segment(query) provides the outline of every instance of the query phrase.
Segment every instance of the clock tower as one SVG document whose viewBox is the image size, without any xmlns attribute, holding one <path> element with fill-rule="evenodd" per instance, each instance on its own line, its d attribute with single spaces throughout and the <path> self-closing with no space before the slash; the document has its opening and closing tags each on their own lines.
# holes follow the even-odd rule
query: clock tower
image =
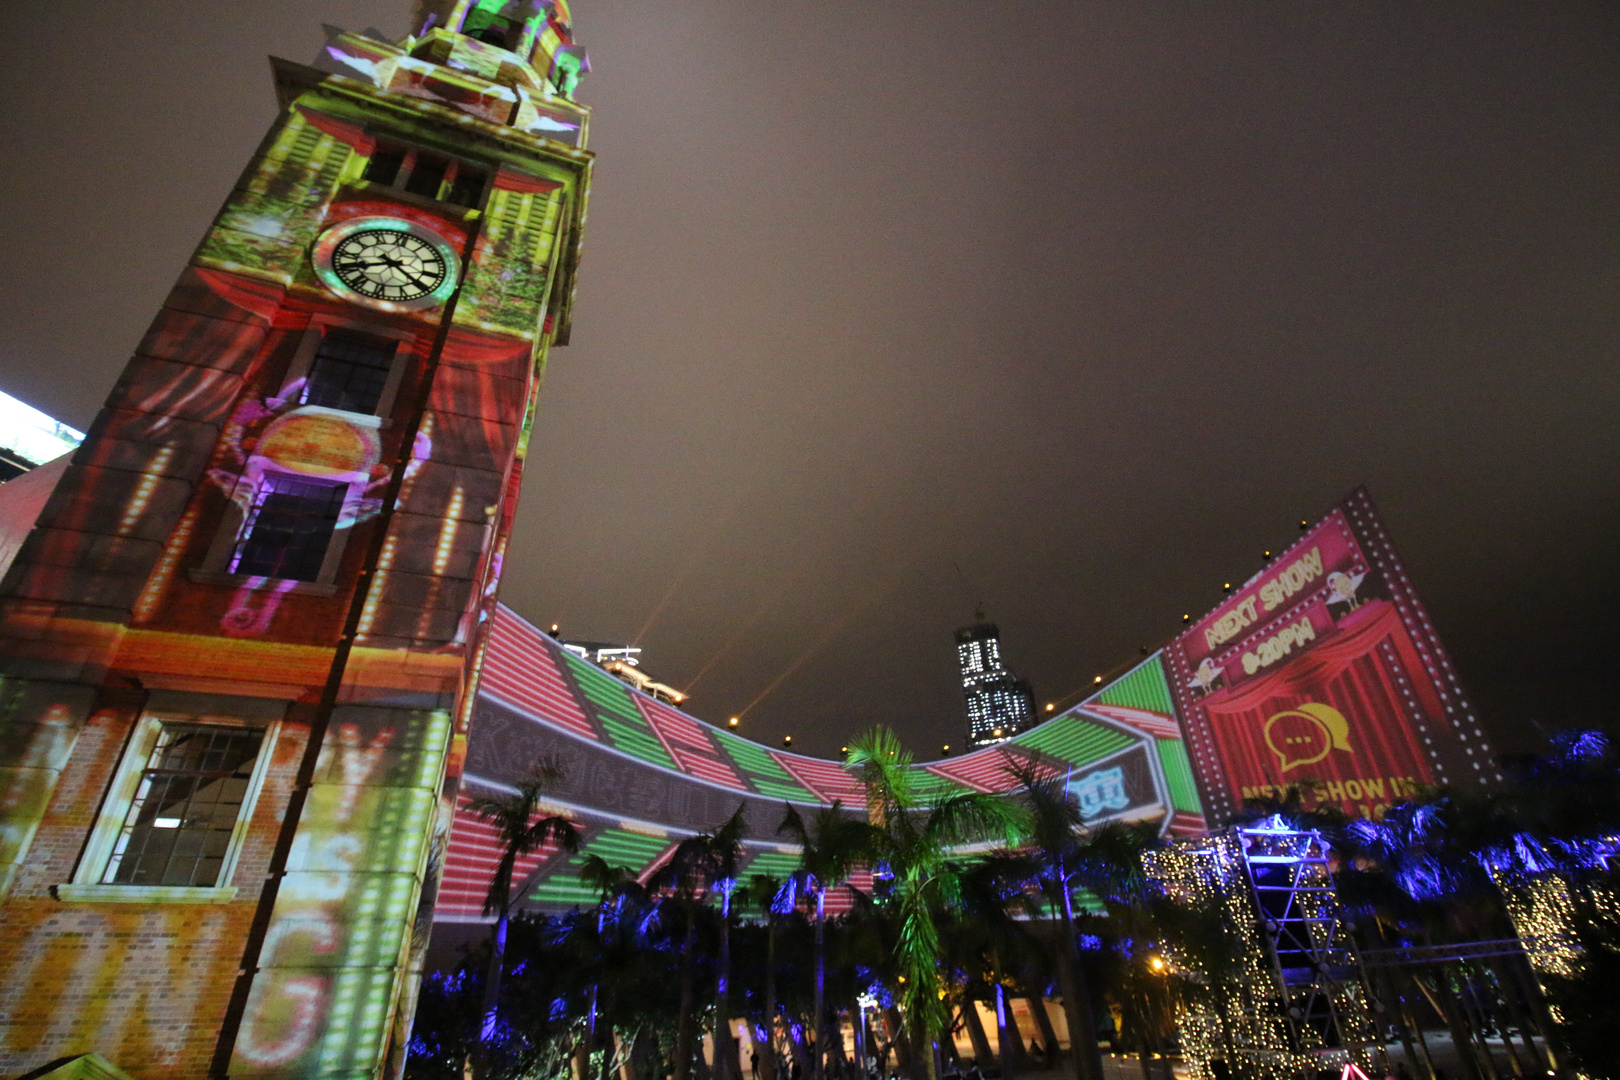
<svg viewBox="0 0 1620 1080">
<path fill-rule="evenodd" d="M 484 647 L 549 347 L 567 343 L 589 182 L 588 111 L 572 99 L 586 62 L 565 0 L 417 0 L 411 35 L 398 42 L 332 31 L 313 66 L 271 60 L 281 113 L 228 197 L 0 580 L 0 1073 L 12 1075 L 92 1052 L 137 1076 L 367 1078 L 398 1075 Z"/>
</svg>

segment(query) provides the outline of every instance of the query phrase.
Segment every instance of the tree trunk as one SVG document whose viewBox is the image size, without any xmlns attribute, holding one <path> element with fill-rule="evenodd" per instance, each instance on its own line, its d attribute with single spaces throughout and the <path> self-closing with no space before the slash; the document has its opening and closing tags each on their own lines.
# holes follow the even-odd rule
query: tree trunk
<svg viewBox="0 0 1620 1080">
<path fill-rule="evenodd" d="M 774 912 L 767 916 L 767 962 L 765 976 L 765 1027 L 767 1038 L 761 1054 L 764 1080 L 776 1080 L 777 1038 L 776 961 L 776 922 Z"/>
<path fill-rule="evenodd" d="M 1025 996 L 1040 1032 L 1045 1052 L 1045 1063 L 1049 1066 L 1056 1062 L 1059 1051 L 1058 1041 L 1054 1026 L 1046 1010 L 1044 997 L 1032 994 Z"/>
<path fill-rule="evenodd" d="M 914 1080 L 938 1080 L 937 1064 L 937 1047 L 926 1029 L 921 1017 L 908 1017 L 908 1028 L 910 1035 L 912 1065 L 910 1073 Z"/>
<path fill-rule="evenodd" d="M 956 1045 L 955 1026 L 948 1024 L 938 1041 L 943 1062 L 946 1065 L 954 1067 L 956 1071 L 961 1072 L 962 1060 Z"/>
<path fill-rule="evenodd" d="M 1413 1039 L 1409 1015 L 1404 1003 L 1397 998 L 1399 1023 L 1399 1037 L 1407 1061 L 1422 1068 L 1427 1066 L 1420 1065 Z"/>
<path fill-rule="evenodd" d="M 1474 984 L 1473 974 L 1465 967 L 1462 971 L 1462 989 L 1455 999 L 1466 1029 L 1473 1039 L 1473 1046 L 1479 1054 L 1488 1080 L 1501 1080 L 1500 1072 L 1485 1036 L 1488 1021 Z"/>
<path fill-rule="evenodd" d="M 1403 1011 L 1407 1026 L 1415 1040 L 1419 1056 L 1416 1060 L 1420 1063 L 1423 1071 L 1420 1075 L 1420 1080 L 1438 1080 L 1435 1063 L 1430 1052 L 1423 1026 L 1424 1016 L 1422 1011 L 1427 1002 L 1409 992 L 1416 981 L 1415 973 L 1403 970 L 1390 970 L 1387 976 Z"/>
<path fill-rule="evenodd" d="M 1003 1080 L 1013 1080 L 1016 1068 L 1017 1053 L 1012 1044 L 1013 1039 L 1019 1039 L 1021 1049 L 1021 1037 L 1017 1035 L 1016 1024 L 1011 1014 L 1011 1008 L 1004 988 L 998 981 L 995 988 L 995 1006 L 997 1022 L 1000 1075 Z"/>
<path fill-rule="evenodd" d="M 1411 1029 L 1416 1038 L 1417 1046 L 1421 1055 L 1421 1061 L 1427 1080 L 1439 1080 L 1439 1076 L 1424 1033 L 1420 1011 L 1403 998 L 1403 1005 L 1410 1020 Z"/>
<path fill-rule="evenodd" d="M 852 1032 L 856 1057 L 856 1076 L 865 1078 L 866 1074 L 867 1044 L 864 1011 L 857 1000 L 851 1009 L 852 1025 Z"/>
<path fill-rule="evenodd" d="M 1525 1048 L 1526 1065 L 1521 1075 L 1530 1076 L 1545 1075 L 1546 1068 L 1534 1045 L 1533 1033 L 1534 1023 L 1524 1011 L 1517 992 L 1518 988 L 1512 972 L 1506 965 L 1499 962 L 1487 964 L 1499 989 L 1504 1012 L 1507 1020 L 1519 1031 L 1520 1039 Z M 1504 1043 L 1507 1039 L 1505 1024 L 1503 1033 Z"/>
<path fill-rule="evenodd" d="M 991 1066 L 993 1056 L 987 1036 L 977 1011 L 976 1001 L 966 1000 L 962 1007 L 962 1015 L 975 1055 L 975 1062 L 983 1072 Z"/>
<path fill-rule="evenodd" d="M 1097 1026 L 1082 963 L 1078 955 L 1072 900 L 1068 886 L 1065 881 L 1062 885 L 1061 907 L 1063 939 L 1057 947 L 1059 976 L 1069 1034 L 1075 1080 L 1103 1080 L 1101 1052 L 1096 1033 Z"/>
<path fill-rule="evenodd" d="M 621 1072 L 621 1080 L 663 1080 L 663 1077 L 650 1077 L 648 1073 L 648 1044 L 653 1040 L 647 1039 L 648 1031 L 643 1024 L 632 1034 L 630 1043 Z"/>
<path fill-rule="evenodd" d="M 1153 1052 L 1162 1063 L 1161 1071 L 1165 1080 L 1174 1080 L 1174 1072 L 1165 1038 L 1165 1029 L 1160 1004 L 1153 995 L 1151 986 L 1146 996 L 1149 1016 L 1149 1028 Z"/>
<path fill-rule="evenodd" d="M 722 912 L 718 975 L 716 987 L 716 1014 L 713 1030 L 714 1062 L 713 1070 L 716 1080 L 741 1080 L 737 1055 L 731 1036 L 729 983 L 730 967 L 729 916 L 730 888 L 722 892 L 721 904 Z"/>
<path fill-rule="evenodd" d="M 1553 1020 L 1546 1000 L 1540 989 L 1539 981 L 1530 967 L 1528 958 L 1521 956 L 1508 961 L 1518 977 L 1523 993 L 1523 1000 L 1531 1010 L 1536 1027 L 1542 1039 L 1542 1051 L 1545 1056 L 1548 1073 L 1565 1078 L 1571 1074 L 1564 1059 L 1565 1052 L 1557 1042 L 1559 1031 L 1558 1026 Z"/>
<path fill-rule="evenodd" d="M 690 1080 L 692 1071 L 693 1043 L 692 1034 L 693 988 L 692 954 L 695 935 L 695 910 L 689 906 L 687 930 L 682 948 L 680 993 L 674 1068 L 674 1080 Z"/>
<path fill-rule="evenodd" d="M 824 1080 L 826 1055 L 824 1004 L 824 935 L 825 887 L 818 887 L 816 894 L 816 908 L 814 932 L 815 968 L 813 1028 L 815 1039 L 814 1080 Z"/>
<path fill-rule="evenodd" d="M 474 1055 L 474 1080 L 482 1080 L 487 1075 L 489 1066 L 489 1050 L 495 1037 L 498 1003 L 509 920 L 507 910 L 502 909 L 498 914 L 492 937 L 490 961 L 486 973 L 478 1042 Z"/>
<path fill-rule="evenodd" d="M 1455 1004 L 1444 985 L 1444 971 L 1437 973 L 1436 986 L 1433 990 L 1420 978 L 1414 976 L 1413 980 L 1446 1025 L 1452 1036 L 1453 1046 L 1457 1050 L 1459 1063 L 1466 1080 L 1484 1080 L 1466 1023 L 1460 1018 Z"/>
<path fill-rule="evenodd" d="M 582 1032 L 576 1043 L 572 1063 L 572 1080 L 589 1080 L 589 1069 L 590 1039 L 588 1033 Z"/>
<path fill-rule="evenodd" d="M 891 1006 L 887 1009 L 886 1017 L 896 1055 L 896 1068 L 909 1070 L 913 1059 L 912 1046 L 905 1026 L 902 1022 L 898 1008 Z"/>
</svg>

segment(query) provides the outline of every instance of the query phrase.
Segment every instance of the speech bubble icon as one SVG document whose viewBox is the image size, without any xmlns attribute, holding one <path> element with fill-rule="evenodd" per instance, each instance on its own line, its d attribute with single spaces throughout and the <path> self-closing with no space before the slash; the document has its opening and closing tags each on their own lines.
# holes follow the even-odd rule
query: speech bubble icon
<svg viewBox="0 0 1620 1080">
<path fill-rule="evenodd" d="M 1335 709 L 1325 704 L 1306 702 L 1294 709 L 1284 710 L 1266 719 L 1263 734 L 1267 745 L 1277 757 L 1282 772 L 1321 761 L 1334 750 L 1352 751 L 1348 739 L 1348 721 Z"/>
</svg>

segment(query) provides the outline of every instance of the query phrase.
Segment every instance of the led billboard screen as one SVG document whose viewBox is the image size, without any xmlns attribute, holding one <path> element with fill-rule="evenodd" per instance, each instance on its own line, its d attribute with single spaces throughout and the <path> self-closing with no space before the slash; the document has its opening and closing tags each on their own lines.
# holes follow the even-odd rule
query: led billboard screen
<svg viewBox="0 0 1620 1080">
<path fill-rule="evenodd" d="M 1299 783 L 1315 798 L 1355 815 L 1373 816 L 1423 784 L 1487 782 L 1499 778 L 1477 721 L 1463 699 L 1458 681 L 1365 490 L 1359 489 L 1278 558 L 1175 640 L 1164 654 L 1212 819 L 1227 820 L 1249 799 L 1278 794 Z"/>
</svg>

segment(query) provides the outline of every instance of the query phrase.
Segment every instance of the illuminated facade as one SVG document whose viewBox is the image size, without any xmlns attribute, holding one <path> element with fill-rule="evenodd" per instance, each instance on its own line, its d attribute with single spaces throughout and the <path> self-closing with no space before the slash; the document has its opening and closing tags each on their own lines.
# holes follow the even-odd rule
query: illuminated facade
<svg viewBox="0 0 1620 1080">
<path fill-rule="evenodd" d="M 956 634 L 957 650 L 969 723 L 967 741 L 969 747 L 982 747 L 1001 742 L 1033 726 L 1036 718 L 1032 692 L 1027 681 L 1016 678 L 1005 666 L 1000 656 L 999 631 L 994 624 L 981 622 L 958 630 Z"/>
<path fill-rule="evenodd" d="M 519 858 L 512 890 L 526 909 L 555 912 L 596 903 L 596 890 L 578 880 L 579 867 L 592 854 L 646 878 L 681 840 L 725 820 L 742 804 L 746 819 L 743 877 L 758 873 L 785 876 L 797 865 L 797 851 L 777 833 L 786 803 L 813 810 L 840 799 L 847 808 L 864 807 L 864 792 L 841 763 L 769 748 L 697 719 L 607 674 L 504 607 L 497 608 L 474 714 L 462 802 L 474 794 L 496 795 L 522 781 L 535 757 L 549 754 L 563 767 L 546 812 L 569 814 L 582 829 L 582 846 L 574 855 L 547 848 Z M 1153 822 L 1165 836 L 1200 835 L 1206 827 L 1163 663 L 1154 655 L 1075 706 L 1000 745 L 916 767 L 924 794 L 1006 790 L 1013 785 L 1007 765 L 1028 764 L 1044 775 L 1063 775 L 1087 823 L 1115 820 Z M 456 817 L 434 919 L 434 955 L 448 964 L 459 959 L 458 946 L 489 934 L 483 901 L 501 850 L 493 828 L 463 808 Z M 842 888 L 828 896 L 829 912 L 842 912 L 852 901 Z M 870 890 L 870 878 L 862 872 L 851 883 Z"/>
<path fill-rule="evenodd" d="M 273 60 L 280 114 L 175 285 L 84 441 L 44 498 L 23 507 L 4 484 L 0 518 L 33 526 L 4 556 L 0 614 L 0 1068 L 11 1076 L 60 1058 L 94 1052 L 140 1075 L 369 1078 L 397 1074 L 466 748 L 466 732 L 548 348 L 566 342 L 590 175 L 586 110 L 571 100 L 585 62 L 564 0 L 418 0 L 412 36 L 397 44 L 334 31 L 314 67 Z"/>
<path fill-rule="evenodd" d="M 1448 655 L 1366 490 L 1360 487 L 1214 610 L 1194 622 L 1163 651 L 1211 821 L 1229 822 L 1249 799 L 1279 795 L 1298 784 L 1352 816 L 1380 817 L 1385 808 L 1429 784 L 1476 787 L 1502 779 L 1479 720 L 1467 702 Z"/>
<path fill-rule="evenodd" d="M 677 706 L 686 700 L 687 695 L 672 687 L 656 680 L 640 668 L 640 648 L 599 642 L 580 642 L 562 641 L 563 647 L 571 653 L 591 661 L 620 680 L 653 697 Z"/>
<path fill-rule="evenodd" d="M 745 873 L 787 873 L 797 856 L 775 833 L 784 805 L 859 804 L 855 779 L 837 763 L 769 749 L 678 712 L 674 693 L 641 693 L 495 603 L 548 349 L 567 341 L 591 169 L 587 111 L 571 99 L 585 63 L 565 0 L 418 0 L 413 35 L 396 44 L 334 31 L 313 67 L 274 61 L 279 113 L 72 459 L 0 486 L 0 735 L 0 1068 L 14 1074 L 92 1051 L 139 1073 L 186 1078 L 372 1078 L 399 1074 L 428 934 L 481 935 L 483 895 L 500 852 L 463 792 L 500 793 L 547 755 L 565 769 L 553 802 L 584 829 L 582 852 L 539 851 L 518 864 L 522 905 L 548 911 L 594 901 L 577 876 L 588 853 L 647 875 L 681 839 L 748 807 Z M 925 792 L 1005 790 L 1012 762 L 1064 779 L 1085 821 L 1150 820 L 1166 835 L 1202 835 L 1207 805 L 1227 816 L 1276 754 L 1284 772 L 1309 766 L 1342 786 L 1477 774 L 1486 751 L 1432 631 L 1362 494 L 1187 636 L 1038 727 L 1028 689 L 1002 665 L 994 626 L 958 632 L 974 745 L 998 745 L 920 768 Z"/>
<path fill-rule="evenodd" d="M 1151 820 L 1168 836 L 1202 836 L 1218 805 L 1222 822 L 1237 814 L 1245 797 L 1280 794 L 1276 781 L 1321 781 L 1317 793 L 1353 813 L 1380 814 L 1374 795 L 1389 803 L 1429 778 L 1486 778 L 1496 774 L 1439 644 L 1364 490 L 1356 492 L 1226 602 L 1172 642 L 1061 714 L 1001 738 L 968 754 L 922 766 L 926 789 L 1002 791 L 1015 785 L 1005 769 L 1010 759 L 1064 775 L 1084 821 Z M 768 748 L 689 716 L 650 694 L 640 693 L 504 608 L 499 608 L 477 702 L 466 784 L 468 792 L 511 789 L 539 754 L 558 756 L 565 769 L 552 809 L 572 815 L 586 832 L 581 853 L 535 852 L 519 865 L 519 894 L 530 909 L 553 911 L 594 902 L 592 890 L 578 882 L 577 866 L 588 853 L 648 875 L 685 836 L 715 827 L 742 803 L 748 807 L 748 872 L 784 873 L 797 856 L 775 833 L 783 804 L 859 806 L 864 795 L 841 764 Z M 499 853 L 490 828 L 464 811 L 456 819 L 436 921 L 436 941 L 460 943 L 481 932 L 483 896 Z M 966 676 L 1009 680 L 991 626 L 981 624 L 957 634 Z M 1283 632 L 1311 618 L 1325 619 L 1313 637 Z M 1237 626 L 1251 609 L 1261 618 Z"/>
</svg>

